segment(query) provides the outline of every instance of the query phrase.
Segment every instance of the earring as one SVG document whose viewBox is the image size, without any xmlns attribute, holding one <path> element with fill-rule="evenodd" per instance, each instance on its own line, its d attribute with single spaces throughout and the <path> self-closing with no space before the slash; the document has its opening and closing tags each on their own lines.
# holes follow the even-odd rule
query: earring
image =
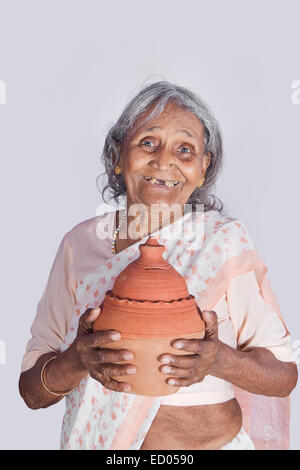
<svg viewBox="0 0 300 470">
<path fill-rule="evenodd" d="M 121 168 L 117 165 L 115 168 L 115 170 L 114 170 L 116 175 L 120 175 L 122 172 Z"/>
<path fill-rule="evenodd" d="M 201 178 L 198 183 L 197 186 L 197 187 L 201 187 L 203 184 L 205 180 L 205 178 Z"/>
</svg>

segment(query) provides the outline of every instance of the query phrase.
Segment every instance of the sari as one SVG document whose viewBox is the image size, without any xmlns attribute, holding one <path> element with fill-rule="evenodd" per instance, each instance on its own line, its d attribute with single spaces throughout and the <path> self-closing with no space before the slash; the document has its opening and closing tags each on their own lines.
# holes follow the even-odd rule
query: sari
<svg viewBox="0 0 300 470">
<path fill-rule="evenodd" d="M 166 247 L 163 257 L 185 278 L 190 294 L 194 295 L 200 310 L 212 310 L 228 287 L 231 279 L 248 271 L 254 270 L 262 297 L 269 303 L 283 322 L 278 303 L 267 277 L 267 268 L 255 248 L 244 223 L 233 217 L 221 215 L 217 210 L 198 213 L 187 212 L 179 220 L 150 234 Z M 81 381 L 73 392 L 66 396 L 66 411 L 63 418 L 61 437 L 61 449 L 139 450 L 164 397 L 142 396 L 131 393 L 117 392 L 107 389 L 88 375 Z M 243 426 L 255 445 L 255 449 L 289 449 L 289 433 L 290 399 L 256 395 L 234 386 L 235 394 L 243 412 Z M 84 277 L 76 286 L 76 303 L 72 320 L 61 350 L 67 349 L 76 337 L 79 317 L 89 308 L 101 305 L 107 291 L 111 289 L 117 276 L 125 267 L 139 256 L 139 245 L 147 240 L 148 236 L 114 255 L 110 255 L 98 268 Z M 115 218 L 115 210 L 110 209 L 101 215 L 99 228 L 102 234 L 104 226 L 108 227 L 108 236 L 112 237 L 110 229 Z"/>
</svg>

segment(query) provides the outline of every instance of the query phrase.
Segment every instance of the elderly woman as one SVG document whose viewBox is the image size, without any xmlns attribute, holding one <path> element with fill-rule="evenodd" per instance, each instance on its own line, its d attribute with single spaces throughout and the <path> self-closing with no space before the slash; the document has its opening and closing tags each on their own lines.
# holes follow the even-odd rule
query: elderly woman
<svg viewBox="0 0 300 470">
<path fill-rule="evenodd" d="M 65 235 L 60 245 L 32 327 L 32 335 L 23 359 L 19 385 L 20 393 L 28 407 L 35 409 L 48 407 L 66 397 L 66 409 L 61 437 L 61 448 L 69 449 L 288 449 L 288 426 L 289 396 L 297 381 L 297 368 L 293 359 L 290 335 L 281 317 L 278 304 L 266 275 L 267 269 L 255 249 L 243 222 L 225 215 L 221 201 L 210 193 L 222 166 L 222 140 L 218 124 L 209 108 L 193 93 L 185 88 L 163 81 L 144 87 L 130 102 L 106 138 L 103 156 L 109 183 L 102 192 L 110 188 L 115 199 L 121 196 L 126 205 L 117 209 L 111 205 L 104 213 L 77 225 Z M 106 291 L 112 288 L 115 278 L 139 253 L 138 247 L 153 231 L 151 208 L 175 205 L 181 207 L 181 213 L 167 222 L 162 218 L 157 227 L 157 239 L 165 243 L 167 260 L 185 277 L 190 293 L 194 295 L 206 327 L 205 337 L 201 339 L 174 338 L 171 344 L 175 354 L 161 354 L 158 366 L 166 381 L 175 388 L 176 393 L 160 397 L 134 395 L 125 375 L 137 373 L 133 352 L 125 349 L 110 349 L 108 345 L 122 337 L 117 330 L 93 332 L 93 323 L 101 313 L 100 306 Z M 164 237 L 164 229 L 189 217 L 183 212 L 187 203 L 194 209 L 200 204 L 204 209 L 199 215 L 204 226 L 204 237 L 197 234 L 191 248 L 187 239 L 171 241 Z M 146 216 L 139 218 L 139 236 L 129 229 L 136 216 L 131 209 L 138 203 L 146 208 Z M 103 238 L 104 226 L 117 228 Z M 126 227 L 125 236 L 120 237 L 120 227 Z M 176 354 L 176 347 L 180 347 L 186 354 Z M 124 375 L 124 381 L 113 379 Z"/>
</svg>

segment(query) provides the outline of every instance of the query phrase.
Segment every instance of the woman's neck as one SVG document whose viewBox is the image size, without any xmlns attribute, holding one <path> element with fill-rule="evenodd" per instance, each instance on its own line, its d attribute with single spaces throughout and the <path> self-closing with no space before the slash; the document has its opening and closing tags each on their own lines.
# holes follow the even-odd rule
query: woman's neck
<svg viewBox="0 0 300 470">
<path fill-rule="evenodd" d="M 166 203 L 164 206 L 152 205 L 151 207 L 144 205 L 137 206 L 130 203 L 124 210 L 120 211 L 118 209 L 116 216 L 116 226 L 119 227 L 119 222 L 126 209 L 127 215 L 123 221 L 121 228 L 116 237 L 116 253 L 130 246 L 154 232 L 174 223 L 177 219 L 181 218 L 183 214 L 183 207 L 179 205 L 171 207 L 174 210 L 169 210 L 169 207 Z"/>
</svg>

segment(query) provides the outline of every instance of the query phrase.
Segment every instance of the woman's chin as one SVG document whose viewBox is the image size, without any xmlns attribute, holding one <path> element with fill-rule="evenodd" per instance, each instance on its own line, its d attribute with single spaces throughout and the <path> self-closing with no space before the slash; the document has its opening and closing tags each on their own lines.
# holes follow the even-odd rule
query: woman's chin
<svg viewBox="0 0 300 470">
<path fill-rule="evenodd" d="M 156 204 L 165 204 L 172 205 L 177 203 L 179 204 L 180 203 L 178 199 L 174 195 L 166 194 L 161 194 L 156 193 L 158 194 L 149 194 L 145 195 L 142 199 L 147 205 Z"/>
<path fill-rule="evenodd" d="M 141 191 L 141 200 L 147 204 L 151 203 L 155 204 L 164 203 L 172 204 L 176 203 L 180 203 L 180 199 L 182 199 L 182 195 L 180 189 L 181 189 L 181 185 L 178 187 L 165 187 L 158 185 L 150 185 L 148 182 L 147 187 L 143 187 Z"/>
</svg>

